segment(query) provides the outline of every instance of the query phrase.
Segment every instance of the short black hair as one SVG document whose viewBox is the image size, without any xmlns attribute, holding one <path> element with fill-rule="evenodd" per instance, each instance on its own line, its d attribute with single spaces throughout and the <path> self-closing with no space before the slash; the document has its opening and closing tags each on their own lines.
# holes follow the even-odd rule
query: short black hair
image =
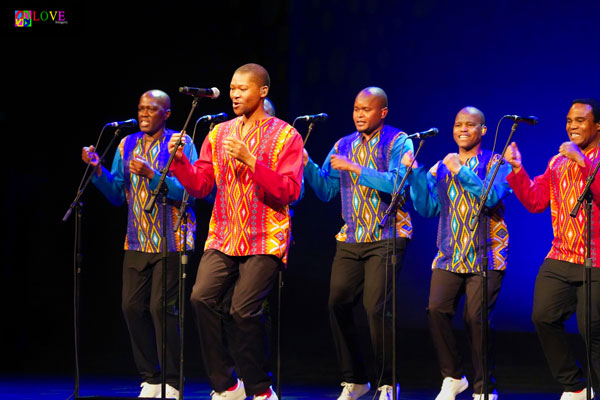
<svg viewBox="0 0 600 400">
<path fill-rule="evenodd" d="M 270 88 L 270 78 L 268 73 L 266 69 L 262 66 L 258 64 L 254 63 L 249 63 L 244 65 L 243 65 L 236 69 L 234 73 L 250 73 L 258 84 L 261 86 L 266 86 Z"/>
<path fill-rule="evenodd" d="M 588 105 L 592 108 L 592 112 L 594 117 L 594 122 L 596 123 L 600 122 L 600 103 L 597 99 L 593 98 L 579 98 L 572 101 L 572 105 L 575 104 L 584 104 Z"/>
</svg>

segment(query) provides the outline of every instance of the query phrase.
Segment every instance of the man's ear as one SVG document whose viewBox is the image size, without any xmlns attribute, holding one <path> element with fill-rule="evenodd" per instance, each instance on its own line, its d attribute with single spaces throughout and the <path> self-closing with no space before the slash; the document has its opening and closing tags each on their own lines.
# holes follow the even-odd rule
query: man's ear
<svg viewBox="0 0 600 400">
<path fill-rule="evenodd" d="M 268 94 L 269 88 L 269 87 L 265 85 L 260 88 L 260 94 L 261 98 L 266 98 Z"/>
<path fill-rule="evenodd" d="M 388 112 L 388 109 L 389 108 L 385 107 L 381 109 L 381 118 L 383 119 L 387 116 Z"/>
</svg>

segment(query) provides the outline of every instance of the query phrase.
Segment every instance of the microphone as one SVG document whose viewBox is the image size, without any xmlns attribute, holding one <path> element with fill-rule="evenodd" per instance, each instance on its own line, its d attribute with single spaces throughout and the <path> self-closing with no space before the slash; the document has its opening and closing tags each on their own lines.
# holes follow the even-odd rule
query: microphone
<svg viewBox="0 0 600 400">
<path fill-rule="evenodd" d="M 135 119 L 131 119 L 127 120 L 108 123 L 104 126 L 117 127 L 134 127 L 138 125 L 137 120 Z"/>
<path fill-rule="evenodd" d="M 410 138 L 424 139 L 425 138 L 436 136 L 439 132 L 438 128 L 433 127 L 426 131 L 415 133 L 407 136 L 407 139 Z"/>
<path fill-rule="evenodd" d="M 536 125 L 539 121 L 539 120 L 536 116 L 523 117 L 516 115 L 505 115 L 504 118 L 512 119 L 515 123 L 524 122 L 530 125 Z"/>
<path fill-rule="evenodd" d="M 197 97 L 206 97 L 214 99 L 218 98 L 220 96 L 220 92 L 218 88 L 214 87 L 209 89 L 203 88 L 189 87 L 185 86 L 179 88 L 179 92 L 183 94 L 191 95 Z"/>
<path fill-rule="evenodd" d="M 319 113 L 321 114 L 310 115 L 306 115 L 297 117 L 296 120 L 302 120 L 314 122 L 325 121 L 329 120 L 328 119 L 328 115 L 325 113 Z"/>
<path fill-rule="evenodd" d="M 204 115 L 200 117 L 197 121 L 198 122 L 204 122 L 202 121 L 211 122 L 220 122 L 225 121 L 228 117 L 227 113 L 222 112 L 218 114 L 208 115 Z"/>
</svg>

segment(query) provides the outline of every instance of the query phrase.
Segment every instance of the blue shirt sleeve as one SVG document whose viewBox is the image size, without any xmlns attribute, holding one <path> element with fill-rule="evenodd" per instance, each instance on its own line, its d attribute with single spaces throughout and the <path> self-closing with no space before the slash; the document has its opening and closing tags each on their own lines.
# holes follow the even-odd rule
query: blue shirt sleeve
<svg viewBox="0 0 600 400">
<path fill-rule="evenodd" d="M 410 194 L 413 206 L 418 213 L 424 217 L 433 217 L 438 215 L 440 211 L 440 205 L 436 188 L 436 180 L 431 171 L 425 172 L 424 166 L 420 166 L 420 167 L 413 169 L 408 178 L 410 186 Z"/>
<path fill-rule="evenodd" d="M 506 179 L 507 175 L 513 170 L 509 163 L 503 163 L 500 166 L 491 189 L 490 190 L 485 205 L 491 208 L 495 206 L 505 197 L 512 192 L 512 191 Z M 464 165 L 461 167 L 457 176 L 465 190 L 471 193 L 479 198 L 483 193 L 484 187 L 488 185 L 496 165 L 494 164 L 486 177 L 485 184 L 474 171 Z"/>
<path fill-rule="evenodd" d="M 318 198 L 323 201 L 327 202 L 334 198 L 340 191 L 340 176 L 339 171 L 332 168 L 331 167 L 330 159 L 332 154 L 335 154 L 335 145 L 327 156 L 323 164 L 323 168 L 321 168 L 309 158 L 308 162 L 304 169 L 304 178 L 312 188 Z"/>
<path fill-rule="evenodd" d="M 387 193 L 392 193 L 396 191 L 402 180 L 406 172 L 406 167 L 400 162 L 403 156 L 408 150 L 413 151 L 413 145 L 412 140 L 408 139 L 404 134 L 395 140 L 392 147 L 389 165 L 387 171 L 378 171 L 372 168 L 362 166 L 359 180 L 359 184 L 365 186 Z"/>
<path fill-rule="evenodd" d="M 122 161 L 122 157 L 118 148 L 115 154 L 110 172 L 102 166 L 102 173 L 99 177 L 95 173 L 91 181 L 111 203 L 116 206 L 120 206 L 126 202 L 126 198 L 124 190 L 124 183 Z"/>
<path fill-rule="evenodd" d="M 289 205 L 292 207 L 298 205 L 304 196 L 305 188 L 304 179 L 304 175 L 302 178 L 301 185 L 301 189 L 300 194 L 297 200 L 296 200 Z"/>
</svg>

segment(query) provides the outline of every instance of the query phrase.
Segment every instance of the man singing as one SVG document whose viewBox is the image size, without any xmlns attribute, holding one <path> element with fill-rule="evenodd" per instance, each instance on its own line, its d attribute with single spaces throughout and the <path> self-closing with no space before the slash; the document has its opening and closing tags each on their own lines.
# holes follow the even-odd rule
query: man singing
<svg viewBox="0 0 600 400">
<path fill-rule="evenodd" d="M 482 256 L 485 242 L 488 259 L 488 327 L 491 327 L 491 317 L 503 280 L 508 248 L 508 231 L 503 217 L 504 211 L 502 199 L 511 192 L 505 177 L 511 171 L 508 165 L 501 166 L 488 197 L 485 208 L 475 230 L 471 230 L 469 225 L 477 209 L 478 204 L 493 165 L 499 161 L 499 156 L 481 148 L 481 141 L 487 130 L 483 113 L 475 107 L 464 107 L 456 116 L 452 134 L 458 147 L 458 153 L 450 153 L 427 172 L 415 162 L 413 172 L 409 177 L 411 199 L 416 210 L 425 217 L 439 216 L 437 242 L 438 252 L 433 261 L 428 308 L 428 317 L 431 334 L 438 356 L 443 383 L 436 400 L 454 400 L 457 395 L 467 389 L 469 383 L 463 373 L 463 366 L 451 322 L 461 297 L 465 296 L 463 319 L 471 345 L 472 360 L 474 372 L 474 400 L 483 400 L 482 337 Z M 497 400 L 498 396 L 495 389 L 493 352 L 490 348 L 489 353 L 488 388 L 490 400 Z M 407 167 L 414 160 L 410 151 L 401 162 Z"/>
<path fill-rule="evenodd" d="M 271 289 L 278 272 L 286 263 L 291 234 L 289 204 L 299 197 L 302 178 L 302 139 L 295 129 L 285 122 L 269 115 L 264 108 L 264 101 L 269 91 L 270 81 L 267 71 L 258 64 L 246 64 L 236 70 L 230 83 L 230 95 L 237 118 L 218 125 L 209 134 L 203 143 L 198 161 L 191 164 L 179 148 L 171 170 L 193 197 L 205 197 L 216 184 L 217 190 L 204 253 L 198 268 L 197 278 L 192 292 L 191 301 L 195 311 L 205 369 L 213 390 L 211 400 L 243 400 L 249 395 L 258 400 L 278 400 L 272 388 L 268 365 L 264 321 L 261 305 Z M 229 344 L 224 323 L 233 327 L 233 341 Z M 170 144 L 172 152 L 179 136 L 174 136 Z"/>
<path fill-rule="evenodd" d="M 342 213 L 345 224 L 337 235 L 336 250 L 331 273 L 329 301 L 329 313 L 336 351 L 344 379 L 342 392 L 337 400 L 354 400 L 366 394 L 370 389 L 367 367 L 359 350 L 360 345 L 352 310 L 361 295 L 367 316 L 371 339 L 376 361 L 377 377 L 375 381 L 380 392 L 379 400 L 387 400 L 393 397 L 393 383 L 396 379 L 392 375 L 392 274 L 391 261 L 393 237 L 389 225 L 381 230 L 379 225 L 389 204 L 393 192 L 402 179 L 405 169 L 399 162 L 402 153 L 412 149 L 412 143 L 405 133 L 396 128 L 383 124 L 388 112 L 388 99 L 384 91 L 377 87 L 367 87 L 359 92 L 355 99 L 353 115 L 356 131 L 338 140 L 328 155 L 321 168 L 305 155 L 305 179 L 322 201 L 329 201 L 341 193 Z M 402 208 L 398 208 L 396 228 L 397 233 L 395 253 L 398 257 L 397 270 L 399 270 L 412 230 L 410 215 Z"/>
<path fill-rule="evenodd" d="M 575 99 L 572 104 L 566 118 L 566 128 L 569 141 L 560 144 L 557 155 L 551 157 L 545 172 L 531 180 L 523 167 L 521 154 L 513 141 L 504 158 L 513 166 L 513 172 L 508 177 L 508 181 L 520 201 L 530 212 L 541 213 L 550 206 L 554 237 L 551 248 L 540 268 L 535 282 L 532 318 L 553 377 L 563 386 L 562 400 L 583 400 L 587 398 L 586 379 L 570 345 L 563 323 L 576 313 L 579 331 L 583 336 L 585 331 L 584 319 L 585 289 L 583 282 L 586 254 L 586 211 L 583 206 L 574 219 L 570 214 L 586 183 L 586 179 L 599 159 L 598 146 L 600 139 L 600 105 L 596 99 Z M 595 380 L 594 385 L 597 391 L 600 371 L 600 272 L 597 252 L 600 247 L 600 180 L 597 176 L 591 187 L 593 196 L 592 213 L 592 265 L 591 334 L 592 375 Z"/>
<path fill-rule="evenodd" d="M 144 213 L 144 209 L 161 176 L 160 170 L 165 167 L 169 158 L 168 143 L 174 132 L 166 128 L 166 122 L 171 114 L 169 95 L 159 90 L 152 90 L 144 93 L 139 100 L 138 108 L 139 132 L 127 136 L 120 143 L 113 160 L 111 172 L 98 164 L 99 158 L 93 146 L 82 148 L 82 160 L 96 167 L 93 183 L 114 205 L 128 204 L 127 229 L 123 267 L 122 308 L 129 331 L 135 364 L 143 381 L 140 397 L 161 397 L 161 368 L 166 368 L 166 398 L 179 398 L 179 352 L 180 340 L 178 328 L 178 309 L 177 305 L 178 291 L 179 251 L 183 249 L 185 239 L 188 250 L 194 248 L 195 219 L 192 209 L 188 207 L 189 221 L 185 238 L 180 231 L 173 232 L 177 212 L 185 190 L 173 176 L 168 176 L 165 181 L 168 188 L 167 202 L 168 208 L 166 217 L 168 237 L 164 238 L 155 232 L 162 232 L 162 206 L 157 202 L 151 214 Z M 162 253 L 163 240 L 167 240 L 168 249 L 167 270 L 167 321 L 166 360 L 160 360 L 162 337 Z M 195 160 L 198 154 L 189 137 L 184 152 Z"/>
</svg>

